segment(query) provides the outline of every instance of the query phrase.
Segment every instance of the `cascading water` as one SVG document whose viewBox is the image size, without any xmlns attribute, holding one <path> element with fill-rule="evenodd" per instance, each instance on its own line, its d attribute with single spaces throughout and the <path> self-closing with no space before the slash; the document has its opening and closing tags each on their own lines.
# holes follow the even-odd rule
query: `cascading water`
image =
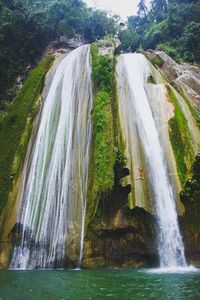
<svg viewBox="0 0 200 300">
<path fill-rule="evenodd" d="M 172 267 L 185 267 L 187 266 L 184 254 L 184 249 L 181 236 L 179 230 L 174 198 L 172 189 L 167 171 L 164 154 L 160 143 L 158 130 L 156 127 L 156 123 L 147 97 L 146 88 L 147 79 L 150 74 L 150 70 L 149 65 L 145 57 L 141 54 L 125 54 L 120 57 L 122 67 L 127 85 L 126 97 L 123 99 L 119 99 L 121 107 L 128 107 L 128 110 L 124 108 L 123 119 L 128 123 L 127 128 L 127 135 L 133 145 L 134 143 L 133 137 L 129 134 L 131 133 L 131 128 L 136 123 L 137 130 L 148 165 L 148 172 L 154 200 L 154 204 L 158 225 L 158 248 L 160 260 L 160 266 L 169 268 Z"/>
<path fill-rule="evenodd" d="M 50 268 L 63 266 L 66 255 L 70 256 L 71 251 L 78 253 L 77 260 L 78 265 L 82 258 L 86 199 L 91 135 L 91 112 L 93 104 L 90 59 L 90 47 L 86 45 L 78 48 L 65 57 L 57 66 L 51 85 L 44 103 L 36 136 L 31 150 L 26 157 L 23 170 L 23 184 L 21 194 L 21 202 L 17 220 L 21 231 L 21 239 L 20 244 L 15 246 L 10 268 L 17 269 Z"/>
</svg>

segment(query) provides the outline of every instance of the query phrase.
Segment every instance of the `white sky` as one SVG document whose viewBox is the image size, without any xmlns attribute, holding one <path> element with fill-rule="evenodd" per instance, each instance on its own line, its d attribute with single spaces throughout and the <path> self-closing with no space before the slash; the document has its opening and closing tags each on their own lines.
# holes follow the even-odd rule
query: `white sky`
<svg viewBox="0 0 200 300">
<path fill-rule="evenodd" d="M 106 10 L 112 13 L 113 14 L 117 14 L 121 16 L 123 18 L 121 19 L 126 19 L 127 16 L 135 15 L 137 12 L 137 7 L 139 0 L 83 0 L 84 2 L 88 4 L 88 6 L 95 7 L 102 10 Z M 145 2 L 150 2 L 150 0 L 148 0 Z"/>
</svg>

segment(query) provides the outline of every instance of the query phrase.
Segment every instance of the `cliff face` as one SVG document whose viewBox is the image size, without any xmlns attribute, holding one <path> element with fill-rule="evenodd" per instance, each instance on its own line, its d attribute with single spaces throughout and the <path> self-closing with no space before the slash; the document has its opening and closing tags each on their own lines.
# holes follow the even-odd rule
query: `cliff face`
<svg viewBox="0 0 200 300">
<path fill-rule="evenodd" d="M 173 83 L 177 89 L 187 96 L 189 99 L 191 103 L 196 109 L 199 113 L 200 111 L 200 79 L 199 68 L 186 63 L 179 64 L 177 63 L 165 53 L 161 51 L 156 51 L 155 50 L 154 55 L 158 55 L 163 61 L 163 63 L 161 67 L 160 65 L 160 70 L 170 83 Z"/>
<path fill-rule="evenodd" d="M 142 208 L 131 209 L 127 206 L 129 193 L 131 192 L 131 186 L 129 185 L 123 186 L 120 184 L 121 180 L 115 180 L 115 185 L 112 191 L 101 196 L 95 217 L 88 227 L 87 234 L 85 239 L 84 254 L 84 258 L 82 264 L 83 268 L 120 267 L 150 267 L 158 265 L 158 257 L 155 236 L 156 238 L 155 218 Z M 117 179 L 117 173 L 120 171 L 116 168 L 115 179 Z M 127 169 L 124 170 L 124 175 L 127 175 Z"/>
<path fill-rule="evenodd" d="M 126 85 L 121 58 L 114 55 L 118 40 L 100 42 L 92 47 L 92 56 L 94 91 L 94 108 L 91 114 L 93 121 L 93 145 L 91 153 L 91 161 L 89 173 L 89 184 L 87 204 L 85 233 L 84 254 L 82 266 L 86 268 L 109 267 L 150 267 L 158 265 L 156 222 L 152 204 L 153 198 L 150 191 L 149 177 L 145 176 L 144 182 L 136 181 L 139 167 L 147 168 L 136 126 L 127 134 L 127 121 L 123 116 L 122 111 L 129 109 L 123 105 L 123 99 L 127 96 L 124 89 Z M 184 184 L 191 176 L 190 170 L 197 154 L 200 150 L 200 119 L 199 115 L 200 107 L 200 77 L 198 68 L 185 64 L 178 64 L 163 52 L 150 51 L 143 54 L 148 58 L 151 73 L 146 84 L 146 90 L 157 125 L 160 131 L 160 136 L 167 161 L 168 172 L 173 175 L 171 179 L 176 196 L 177 204 L 177 210 L 180 216 L 180 224 L 188 260 L 196 265 L 200 265 L 200 222 L 198 221 L 200 213 L 200 203 L 181 202 L 179 196 Z M 17 172 L 10 171 L 8 175 L 11 181 L 9 195 L 4 196 L 5 205 L 2 205 L 0 229 L 0 267 L 8 268 L 14 240 L 16 242 L 19 237 L 16 233 L 15 223 L 20 189 L 20 172 L 30 136 L 33 140 L 35 124 L 39 119 L 38 111 L 42 103 L 41 92 L 36 95 L 37 108 L 35 114 L 27 116 L 26 120 L 27 124 L 21 132 L 21 142 L 25 138 L 25 143 L 21 145 L 22 152 L 16 149 L 12 157 L 14 166 L 18 166 Z M 74 265 L 76 258 L 72 256 L 66 258 L 66 266 Z M 53 74 L 53 70 L 46 78 L 47 87 L 54 73 Z M 43 99 L 47 89 L 43 89 Z M 116 58 L 118 63 L 116 68 Z"/>
<path fill-rule="evenodd" d="M 115 167 L 115 185 L 112 190 L 100 197 L 94 218 L 89 225 L 85 241 L 83 267 L 130 266 L 130 267 L 153 266 L 158 265 L 158 257 L 156 241 L 156 226 L 149 183 L 147 175 L 142 184 L 134 179 L 138 177 L 137 167 L 147 168 L 136 128 L 126 128 L 128 120 L 123 118 L 123 112 L 130 109 L 123 106 L 123 98 L 128 96 L 126 92 L 126 83 L 121 59 L 119 57 L 116 71 L 117 81 L 118 109 L 121 133 L 125 144 L 124 153 L 127 159 L 123 167 L 127 172 L 118 180 L 118 175 L 123 173 L 122 169 Z M 199 252 L 200 242 L 200 229 L 198 220 L 200 204 L 188 204 L 180 202 L 180 193 L 186 181 L 191 175 L 191 168 L 197 154 L 200 150 L 200 136 L 198 107 L 200 77 L 197 68 L 186 64 L 178 65 L 163 52 L 150 51 L 145 53 L 150 62 L 151 74 L 146 86 L 146 91 L 151 102 L 151 108 L 156 120 L 164 152 L 167 159 L 168 171 L 171 175 L 171 180 L 176 196 L 176 203 L 177 211 L 180 216 L 180 228 L 185 246 L 187 261 L 199 266 L 200 258 Z"/>
<path fill-rule="evenodd" d="M 1 143 L 0 156 L 0 181 L 1 185 L 0 192 L 0 267 L 6 268 L 9 264 L 11 251 L 13 246 L 13 240 L 12 231 L 15 226 L 17 213 L 19 204 L 19 198 L 21 187 L 21 172 L 29 141 L 35 133 L 35 123 L 38 121 L 40 108 L 42 104 L 42 97 L 45 93 L 44 86 L 44 82 L 47 74 L 53 63 L 53 56 L 46 56 L 41 62 L 29 75 L 23 85 L 18 94 L 9 107 L 4 120 L 0 127 L 0 139 Z M 47 79 L 45 83 L 49 83 Z"/>
</svg>

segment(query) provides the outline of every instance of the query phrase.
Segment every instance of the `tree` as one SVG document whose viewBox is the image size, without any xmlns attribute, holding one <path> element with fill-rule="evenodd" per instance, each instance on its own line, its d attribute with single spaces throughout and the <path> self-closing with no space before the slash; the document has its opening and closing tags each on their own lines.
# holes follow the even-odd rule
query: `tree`
<svg viewBox="0 0 200 300">
<path fill-rule="evenodd" d="M 167 1 L 165 0 L 152 0 L 151 5 L 151 13 L 153 17 L 155 22 L 159 23 L 160 22 L 165 18 L 167 12 L 168 4 L 167 6 Z"/>
<path fill-rule="evenodd" d="M 4 0 L 0 2 L 0 92 L 0 103 L 3 98 L 7 100 L 12 99 L 13 95 L 9 89 L 14 85 L 16 77 L 24 72 L 27 66 L 36 64 L 42 53 L 51 41 L 58 39 L 62 34 L 69 38 L 74 36 L 78 33 L 85 37 L 89 42 L 93 42 L 97 38 L 102 38 L 106 33 L 110 34 L 114 34 L 116 30 L 116 22 L 113 18 L 109 18 L 105 12 L 88 9 L 82 0 Z"/>
<path fill-rule="evenodd" d="M 145 5 L 145 0 L 140 0 L 138 6 L 137 5 L 138 9 L 137 14 L 140 18 L 145 18 L 147 15 L 148 10 L 146 4 Z"/>
<path fill-rule="evenodd" d="M 200 23 L 191 22 L 186 26 L 183 34 L 180 40 L 181 42 L 181 51 L 182 53 L 184 58 L 189 61 L 195 62 L 199 62 L 200 60 L 200 38 L 199 40 L 200 34 Z"/>
</svg>

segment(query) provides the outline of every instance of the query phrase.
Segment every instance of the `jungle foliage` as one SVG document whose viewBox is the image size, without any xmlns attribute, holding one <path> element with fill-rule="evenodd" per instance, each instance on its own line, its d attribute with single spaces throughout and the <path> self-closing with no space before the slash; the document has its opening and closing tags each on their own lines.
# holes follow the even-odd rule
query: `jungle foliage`
<svg viewBox="0 0 200 300">
<path fill-rule="evenodd" d="M 101 193 L 111 190 L 114 184 L 114 166 L 116 158 L 114 145 L 113 118 L 112 110 L 113 98 L 112 92 L 113 80 L 113 58 L 109 57 L 109 55 L 100 55 L 98 45 L 94 43 L 91 47 L 92 63 L 92 75 L 94 86 L 94 104 L 92 113 L 93 127 L 93 138 L 91 150 L 91 159 L 89 171 L 89 187 L 88 191 L 87 218 L 91 220 L 95 213 L 95 208 L 97 209 L 98 204 Z"/>
<path fill-rule="evenodd" d="M 138 6 L 138 12 L 137 16 L 128 17 L 127 28 L 120 33 L 120 38 L 122 42 L 121 50 L 126 51 L 134 51 L 138 48 L 141 47 L 145 49 L 153 49 L 157 48 L 164 51 L 177 60 L 181 60 L 182 59 L 189 62 L 199 64 L 200 62 L 200 0 L 151 0 L 151 9 L 148 9 L 144 0 L 140 0 Z"/>
<path fill-rule="evenodd" d="M 53 62 L 52 57 L 48 57 L 43 60 L 40 63 L 29 75 L 19 93 L 9 107 L 5 118 L 1 119 L 0 126 L 0 145 L 1 143 L 0 152 L 0 211 L 7 198 L 12 186 L 14 178 L 18 175 L 25 156 L 26 151 L 32 128 L 34 118 L 38 111 L 40 106 L 39 99 L 42 90 L 45 76 Z"/>
<path fill-rule="evenodd" d="M 134 51 L 139 48 L 157 48 L 164 51 L 177 60 L 183 59 L 189 62 L 199 64 L 200 60 L 200 0 L 152 0 L 150 8 L 147 8 L 145 0 L 139 0 L 137 15 L 129 17 L 127 23 L 120 22 L 119 16 L 108 17 L 106 13 L 102 11 L 88 8 L 82 0 L 0 0 L 0 111 L 6 111 L 10 100 L 12 100 L 15 93 L 14 87 L 16 82 L 17 77 L 36 65 L 40 59 L 42 54 L 48 45 L 53 41 L 57 40 L 62 36 L 69 38 L 79 34 L 89 43 L 108 35 L 114 36 L 117 32 L 122 43 L 119 50 L 124 51 Z"/>
<path fill-rule="evenodd" d="M 37 64 L 41 56 L 48 44 L 62 36 L 69 38 L 73 37 L 77 34 L 81 35 L 89 43 L 101 38 L 106 34 L 114 33 L 116 29 L 116 20 L 113 18 L 108 18 L 105 12 L 88 8 L 82 0 L 4 0 L 0 2 L 0 111 L 6 110 L 9 98 L 13 99 L 13 93 L 11 89 L 14 85 L 16 78 L 24 72 L 28 68 Z"/>
</svg>

